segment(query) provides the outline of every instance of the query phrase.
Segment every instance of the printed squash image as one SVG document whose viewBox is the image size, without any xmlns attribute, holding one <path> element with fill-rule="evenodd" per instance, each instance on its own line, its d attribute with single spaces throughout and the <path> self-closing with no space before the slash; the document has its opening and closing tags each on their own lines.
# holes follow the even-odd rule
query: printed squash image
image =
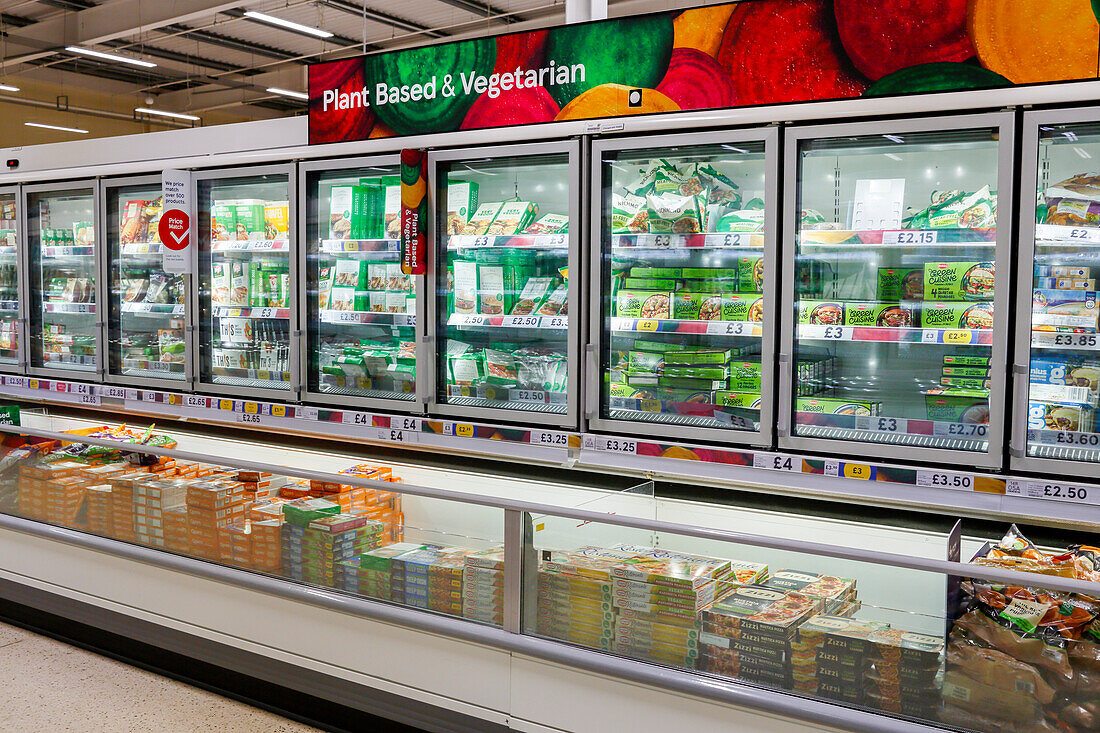
<svg viewBox="0 0 1100 733">
<path fill-rule="evenodd" d="M 371 107 L 365 106 L 336 111 L 330 102 L 328 113 L 324 111 L 324 91 L 335 90 L 338 95 L 362 91 L 364 84 L 364 67 L 361 59 L 349 59 L 341 62 L 317 66 L 317 71 L 310 74 L 309 85 L 310 126 L 309 137 L 311 144 L 365 139 L 371 132 L 376 119 Z"/>
<path fill-rule="evenodd" d="M 495 98 L 489 97 L 487 93 L 480 96 L 471 107 L 459 129 L 472 129 L 549 122 L 553 121 L 560 111 L 550 94 L 542 87 L 526 87 L 522 89 L 513 88 L 502 92 Z"/>
<path fill-rule="evenodd" d="M 1100 41 L 1100 25 L 1089 0 L 970 0 L 968 10 L 968 30 L 982 65 L 1018 84 L 1093 78 L 1097 78 L 1098 48 Z"/>
<path fill-rule="evenodd" d="M 545 63 L 570 68 L 575 64 L 584 64 L 584 75 L 573 74 L 570 82 L 545 85 L 559 106 L 564 106 L 587 91 L 604 84 L 619 84 L 628 87 L 655 88 L 667 70 L 673 42 L 673 21 L 669 14 L 654 15 L 573 26 L 564 26 L 551 29 L 547 37 Z"/>
<path fill-rule="evenodd" d="M 732 83 L 725 71 L 714 58 L 696 49 L 676 48 L 672 53 L 668 69 L 657 90 L 679 105 L 683 110 L 713 108 L 731 106 L 734 102 Z"/>
<path fill-rule="evenodd" d="M 969 63 L 957 63 L 942 62 L 916 65 L 897 71 L 882 78 L 875 82 L 865 91 L 864 96 L 884 96 L 914 93 L 981 89 L 1011 86 L 1011 82 L 1000 74 Z"/>
<path fill-rule="evenodd" d="M 557 121 L 566 120 L 587 119 L 635 114 L 646 114 L 664 112 L 679 111 L 680 107 L 672 100 L 655 89 L 642 89 L 642 105 L 630 108 L 628 100 L 629 91 L 634 88 L 618 84 L 603 84 L 585 92 L 571 101 L 556 117 Z"/>
<path fill-rule="evenodd" d="M 716 57 L 720 46 L 723 31 L 734 8 L 734 4 L 729 3 L 720 5 L 686 10 L 674 19 L 674 49 L 685 48 L 698 50 L 712 57 Z"/>
<path fill-rule="evenodd" d="M 909 66 L 934 62 L 962 61 L 974 56 L 974 50 L 967 32 L 967 0 L 896 0 L 886 3 L 869 0 L 834 0 L 834 11 L 840 40 L 854 66 L 868 78 L 875 80 Z"/>
<path fill-rule="evenodd" d="M 496 41 L 490 37 L 428 47 L 407 49 L 398 52 L 377 54 L 363 59 L 366 86 L 371 89 L 376 116 L 400 135 L 456 131 L 479 94 L 475 91 L 464 92 L 461 75 L 465 74 L 466 78 L 491 75 L 496 59 Z M 378 104 L 373 93 L 379 83 L 391 88 L 426 83 L 425 69 L 431 69 L 437 79 L 433 98 L 390 104 Z M 455 90 L 453 96 L 448 96 L 445 89 L 448 84 Z"/>
<path fill-rule="evenodd" d="M 737 104 L 748 105 L 852 97 L 861 95 L 867 83 L 849 62 L 837 37 L 831 2 L 824 0 L 771 0 L 767 2 L 747 2 L 736 5 L 724 32 L 717 60 L 730 75 Z"/>
</svg>

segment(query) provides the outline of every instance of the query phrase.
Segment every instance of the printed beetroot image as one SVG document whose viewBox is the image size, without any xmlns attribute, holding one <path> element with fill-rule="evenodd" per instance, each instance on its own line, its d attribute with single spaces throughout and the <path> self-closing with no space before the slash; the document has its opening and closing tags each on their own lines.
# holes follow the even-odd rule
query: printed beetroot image
<svg viewBox="0 0 1100 733">
<path fill-rule="evenodd" d="M 357 58 L 312 66 L 309 75 L 309 144 L 365 139 L 371 132 L 376 117 L 369 107 L 336 110 L 331 100 L 327 112 L 324 108 L 324 91 L 336 89 L 338 95 L 362 91 L 364 84 L 364 67 L 362 58 Z"/>
<path fill-rule="evenodd" d="M 474 129 L 515 125 L 532 124 L 553 121 L 560 111 L 557 104 L 545 88 L 540 86 L 502 91 L 494 98 L 485 93 L 478 97 L 466 115 L 460 129 Z"/>
<path fill-rule="evenodd" d="M 837 36 L 832 3 L 825 0 L 769 0 L 762 2 L 744 2 L 735 8 L 725 29 L 717 59 L 730 75 L 736 103 L 740 105 L 763 104 L 860 96 L 866 87 L 866 81 L 847 58 Z"/>
<path fill-rule="evenodd" d="M 839 36 L 844 49 L 855 67 L 872 81 L 906 67 L 930 62 L 961 61 L 974 56 L 975 52 L 966 30 L 967 0 L 896 0 L 886 3 L 869 0 L 834 0 L 834 10 Z"/>
<path fill-rule="evenodd" d="M 494 73 L 501 73 L 514 72 L 517 67 L 525 70 L 540 68 L 543 63 L 548 30 L 503 35 L 497 38 L 496 65 L 494 69 Z"/>
<path fill-rule="evenodd" d="M 732 84 L 727 73 L 711 56 L 699 50 L 686 48 L 675 48 L 672 53 L 667 72 L 656 89 L 677 104 L 682 110 L 715 108 L 731 106 L 735 103 Z"/>
</svg>

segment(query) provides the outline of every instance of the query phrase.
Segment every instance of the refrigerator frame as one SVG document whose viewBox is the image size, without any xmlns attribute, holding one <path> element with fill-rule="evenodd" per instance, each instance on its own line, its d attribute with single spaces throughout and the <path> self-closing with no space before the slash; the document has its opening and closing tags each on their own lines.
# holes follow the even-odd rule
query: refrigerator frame
<svg viewBox="0 0 1100 733">
<path fill-rule="evenodd" d="M 307 214 L 311 192 L 308 188 L 309 174 L 330 171 L 338 171 L 370 166 L 395 166 L 400 173 L 400 153 L 394 152 L 357 157 L 304 160 L 299 162 L 297 267 L 300 275 L 298 312 L 302 335 L 299 342 L 299 358 L 300 394 L 303 402 L 326 405 L 348 405 L 370 409 L 386 410 L 421 415 L 425 413 L 426 402 L 422 388 L 420 374 L 422 366 L 421 349 L 425 324 L 422 312 L 426 295 L 424 276 L 413 276 L 417 311 L 414 329 L 417 357 L 417 377 L 413 400 L 402 401 L 346 394 L 330 394 L 311 390 L 309 370 L 313 346 L 309 309 Z"/>
<path fill-rule="evenodd" d="M 183 381 L 149 377 L 136 377 L 112 373 L 109 353 L 111 334 L 110 310 L 106 312 L 107 318 L 104 322 L 104 335 L 103 372 L 104 383 L 173 390 L 192 391 L 195 375 L 191 335 L 195 324 L 192 303 L 190 299 L 185 305 L 184 319 L 185 323 L 184 337 L 187 348 Z M 139 175 L 100 178 L 100 217 L 103 223 L 105 248 L 107 244 L 108 208 L 108 190 L 132 186 L 161 187 L 163 177 L 159 174 Z M 109 285 L 112 267 L 115 263 L 110 258 L 110 252 L 105 249 L 100 275 L 103 280 L 107 298 L 111 296 Z M 192 296 L 192 285 L 193 273 L 184 274 L 186 290 L 189 300 Z"/>
<path fill-rule="evenodd" d="M 203 344 L 200 319 L 203 315 L 203 304 L 200 300 L 202 287 L 202 212 L 200 186 L 205 182 L 269 175 L 287 175 L 287 189 L 290 223 L 288 234 L 288 258 L 291 280 L 290 293 L 295 302 L 298 297 L 297 246 L 298 190 L 297 161 L 289 160 L 283 163 L 191 170 L 191 179 L 194 201 L 193 231 L 196 237 L 193 247 L 191 299 L 198 307 L 194 320 L 194 370 L 193 391 L 212 396 L 236 397 L 263 400 L 268 399 L 290 403 L 300 401 L 301 383 L 298 358 L 293 358 L 300 348 L 300 333 L 298 324 L 299 306 L 297 302 L 290 303 L 289 346 L 291 357 L 289 361 L 290 382 L 287 390 L 250 386 L 224 385 L 202 379 Z"/>
<path fill-rule="evenodd" d="M 104 228 L 101 216 L 99 177 L 91 177 L 72 180 L 52 181 L 21 186 L 21 202 L 20 220 L 23 233 L 21 248 L 27 270 L 25 289 L 26 298 L 27 330 L 25 337 L 25 373 L 32 376 L 67 378 L 78 381 L 90 379 L 96 382 L 104 382 L 105 370 L 104 352 L 106 324 L 102 305 L 105 301 L 105 284 L 102 277 L 102 266 L 104 238 Z M 95 290 L 96 320 L 94 324 L 96 343 L 96 367 L 92 370 L 73 370 L 41 366 L 33 366 L 29 331 L 31 316 L 32 273 L 30 272 L 31 254 L 29 239 L 29 197 L 35 195 L 89 188 L 92 196 L 92 207 L 96 240 L 93 267 L 96 279 Z M 38 246 L 43 247 L 40 240 Z"/>
<path fill-rule="evenodd" d="M 1015 222 L 1010 214 L 999 219 L 993 257 L 998 266 L 995 279 L 993 344 L 990 348 L 992 380 L 989 397 L 990 416 L 986 438 L 987 452 L 960 451 L 942 447 L 923 447 L 794 435 L 792 368 L 797 332 L 794 280 L 799 220 L 799 146 L 802 141 L 876 134 L 899 134 L 990 128 L 997 130 L 998 200 L 1015 202 L 1015 113 L 1002 110 L 984 113 L 920 117 L 788 127 L 784 132 L 785 147 L 784 178 L 787 184 L 784 194 L 783 282 L 789 286 L 783 292 L 782 334 L 779 386 L 779 411 L 776 422 L 779 448 L 816 453 L 834 452 L 845 455 L 875 459 L 900 459 L 944 465 L 946 455 L 975 468 L 1000 469 L 1004 463 L 1004 441 L 1008 406 L 1006 398 L 1009 331 L 1009 293 L 1013 285 L 1011 274 L 1014 263 L 1012 248 Z"/>
<path fill-rule="evenodd" d="M 773 316 L 778 299 L 777 274 L 780 215 L 780 129 L 774 125 L 676 134 L 638 135 L 594 139 L 590 147 L 589 192 L 591 209 L 588 223 L 590 246 L 589 274 L 590 279 L 589 337 L 586 346 L 586 418 L 591 429 L 616 435 L 655 436 L 704 442 L 769 448 L 774 442 L 774 386 L 777 357 L 775 348 L 778 320 Z M 766 321 L 762 323 L 761 352 L 762 361 L 760 430 L 756 431 L 689 426 L 658 422 L 629 421 L 602 417 L 603 401 L 601 355 L 607 339 L 604 329 L 602 265 L 603 254 L 602 207 L 603 179 L 603 152 L 608 151 L 625 151 L 664 147 L 691 147 L 739 142 L 764 142 L 765 212 L 764 245 L 760 250 L 765 259 L 764 297 Z"/>
<path fill-rule="evenodd" d="M 1008 443 L 1010 469 L 1057 477 L 1063 475 L 1095 479 L 1100 472 L 1100 462 L 1086 463 L 1069 459 L 1028 456 L 1027 423 L 1030 386 L 1030 370 L 1032 339 L 1033 274 L 1034 270 L 1036 221 L 1033 205 L 1029 203 L 1028 193 L 1038 180 L 1038 160 L 1039 126 L 1046 124 L 1079 124 L 1100 122 L 1100 106 L 1024 111 L 1020 139 L 1020 206 L 1017 243 L 1017 295 L 1015 305 L 1018 316 L 1015 331 L 1015 350 L 1009 365 L 1012 375 L 1011 393 L 1013 400 L 1011 431 Z M 1100 360 L 1100 349 L 1095 354 Z M 1100 258 L 1100 246 L 1097 251 Z"/>
<path fill-rule="evenodd" d="M 29 364 L 28 343 L 29 312 L 27 307 L 28 301 L 28 286 L 26 228 L 23 216 L 24 206 L 20 184 L 0 186 L 0 196 L 14 195 L 16 210 L 15 226 L 17 239 L 15 248 L 16 262 L 18 308 L 15 321 L 19 329 L 17 344 L 16 364 L 0 364 L 0 373 L 9 374 L 23 374 Z"/>
<path fill-rule="evenodd" d="M 438 350 L 442 341 L 438 319 L 439 257 L 444 251 L 437 236 L 438 218 L 444 210 L 437 206 L 429 217 L 427 232 L 426 324 L 418 355 L 418 385 L 423 385 L 428 414 L 443 416 L 498 420 L 504 424 L 521 424 L 576 430 L 580 428 L 581 342 L 583 317 L 580 312 L 580 292 L 583 285 L 583 253 L 588 246 L 587 230 L 583 225 L 583 203 L 584 170 L 581 166 L 586 145 L 584 138 L 576 137 L 492 146 L 428 149 L 428 188 L 438 202 L 440 191 L 439 165 L 474 158 L 503 158 L 565 153 L 568 157 L 569 175 L 569 216 L 570 222 L 568 264 L 574 284 L 569 287 L 568 304 L 570 319 L 567 335 L 567 405 L 564 413 L 556 413 L 454 405 L 439 401 L 440 371 Z M 422 373 L 419 363 L 425 356 L 430 368 Z"/>
</svg>

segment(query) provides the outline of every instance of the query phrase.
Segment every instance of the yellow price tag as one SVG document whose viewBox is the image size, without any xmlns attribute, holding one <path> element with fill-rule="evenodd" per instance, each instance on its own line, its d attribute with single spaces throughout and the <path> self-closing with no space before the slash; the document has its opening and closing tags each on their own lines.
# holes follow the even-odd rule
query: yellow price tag
<svg viewBox="0 0 1100 733">
<path fill-rule="evenodd" d="M 225 411 L 232 411 L 234 407 L 234 401 L 230 400 L 223 399 L 219 401 L 219 409 Z"/>
<path fill-rule="evenodd" d="M 273 417 L 277 417 L 281 418 L 286 417 L 286 407 L 283 405 L 271 405 L 271 414 Z"/>
<path fill-rule="evenodd" d="M 38 389 L 40 386 L 40 381 L 36 379 L 33 379 L 29 381 L 29 388 L 34 389 Z"/>
<path fill-rule="evenodd" d="M 241 316 L 242 312 L 241 309 L 231 309 L 228 314 L 232 317 L 237 317 Z"/>
<path fill-rule="evenodd" d="M 649 319 L 645 320 L 640 320 L 636 322 L 636 331 L 656 332 L 658 328 L 658 321 Z"/>
<path fill-rule="evenodd" d="M 143 244 L 138 246 L 137 251 L 138 254 L 145 254 L 149 253 L 149 244 Z"/>
<path fill-rule="evenodd" d="M 648 399 L 641 399 L 639 402 L 639 407 L 640 411 L 649 412 L 661 412 L 662 408 L 662 403 L 660 400 Z"/>
<path fill-rule="evenodd" d="M 971 343 L 973 336 L 972 330 L 963 330 L 953 329 L 951 330 L 945 330 L 943 336 L 943 342 L 946 344 L 967 344 Z"/>
<path fill-rule="evenodd" d="M 473 425 L 467 424 L 455 424 L 455 435 L 459 437 L 474 437 L 475 431 Z"/>
<path fill-rule="evenodd" d="M 252 402 L 244 402 L 244 408 L 245 412 L 249 414 L 257 414 L 259 411 L 259 404 Z"/>
<path fill-rule="evenodd" d="M 266 380 L 270 381 L 272 377 L 271 372 L 264 370 L 258 370 L 257 373 L 257 378 L 261 380 Z"/>
<path fill-rule="evenodd" d="M 181 405 L 183 400 L 181 395 L 175 394 L 168 394 L 168 401 L 170 405 Z"/>
<path fill-rule="evenodd" d="M 471 397 L 471 388 L 467 385 L 462 385 L 460 388 L 460 396 L 465 397 Z"/>
<path fill-rule="evenodd" d="M 844 463 L 844 477 L 865 480 L 869 480 L 872 474 L 872 470 L 870 466 L 862 464 L 858 464 Z"/>
<path fill-rule="evenodd" d="M 498 399 L 498 397 L 496 389 L 492 387 L 486 387 L 486 399 L 493 400 Z"/>
<path fill-rule="evenodd" d="M 344 252 L 355 252 L 359 250 L 358 242 L 349 242 L 344 242 Z"/>
<path fill-rule="evenodd" d="M 357 383 L 357 388 L 364 390 L 371 390 L 373 387 L 371 379 L 366 377 L 360 377 L 356 379 Z"/>
<path fill-rule="evenodd" d="M 343 375 L 336 375 L 336 383 L 338 387 L 343 388 L 346 386 L 346 377 Z"/>
</svg>

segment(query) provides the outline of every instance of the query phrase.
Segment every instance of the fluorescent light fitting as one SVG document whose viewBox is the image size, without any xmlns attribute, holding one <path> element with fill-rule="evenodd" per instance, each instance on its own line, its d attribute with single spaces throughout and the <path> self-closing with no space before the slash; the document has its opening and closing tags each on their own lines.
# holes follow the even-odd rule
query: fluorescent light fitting
<svg viewBox="0 0 1100 733">
<path fill-rule="evenodd" d="M 721 147 L 738 153 L 745 154 L 749 154 L 747 150 L 730 145 L 726 144 L 722 144 Z"/>
<path fill-rule="evenodd" d="M 1076 154 L 1083 159 L 1091 159 L 1093 156 L 1085 150 L 1078 146 L 1074 146 L 1073 149 Z"/>
<path fill-rule="evenodd" d="M 885 153 L 884 156 L 896 161 L 902 161 L 903 159 L 899 156 L 895 154 L 891 153 Z"/>
<path fill-rule="evenodd" d="M 150 108 L 140 107 L 134 110 L 135 112 L 186 120 L 197 121 L 201 119 L 200 117 L 194 115 L 172 112 Z"/>
<path fill-rule="evenodd" d="M 1068 140 L 1072 142 L 1077 142 L 1078 138 L 1077 134 L 1071 131 L 1067 131 L 1062 133 Z"/>
<path fill-rule="evenodd" d="M 265 89 L 267 92 L 279 95 L 290 97 L 296 99 L 308 101 L 309 98 L 307 93 L 289 90 L 275 87 Z"/>
<path fill-rule="evenodd" d="M 254 20 L 282 27 L 321 38 L 329 38 L 334 36 L 333 33 L 317 28 L 303 25 L 265 14 L 253 11 L 245 11 L 244 16 Z"/>
<path fill-rule="evenodd" d="M 0 84 L 0 91 L 11 92 L 19 92 L 21 88 L 10 85 L 4 84 Z"/>
<path fill-rule="evenodd" d="M 39 123 L 25 122 L 25 126 L 66 132 L 70 132 L 82 134 L 87 134 L 88 130 L 77 128 L 73 128 Z"/>
<path fill-rule="evenodd" d="M 895 143 L 901 144 L 904 143 L 904 139 L 900 136 L 886 134 L 888 135 L 883 135 L 883 137 Z"/>
<path fill-rule="evenodd" d="M 112 54 L 75 46 L 69 46 L 64 49 L 71 53 L 80 54 L 100 59 L 133 65 L 148 68 L 152 68 L 157 66 L 157 64 L 139 59 Z"/>
</svg>

